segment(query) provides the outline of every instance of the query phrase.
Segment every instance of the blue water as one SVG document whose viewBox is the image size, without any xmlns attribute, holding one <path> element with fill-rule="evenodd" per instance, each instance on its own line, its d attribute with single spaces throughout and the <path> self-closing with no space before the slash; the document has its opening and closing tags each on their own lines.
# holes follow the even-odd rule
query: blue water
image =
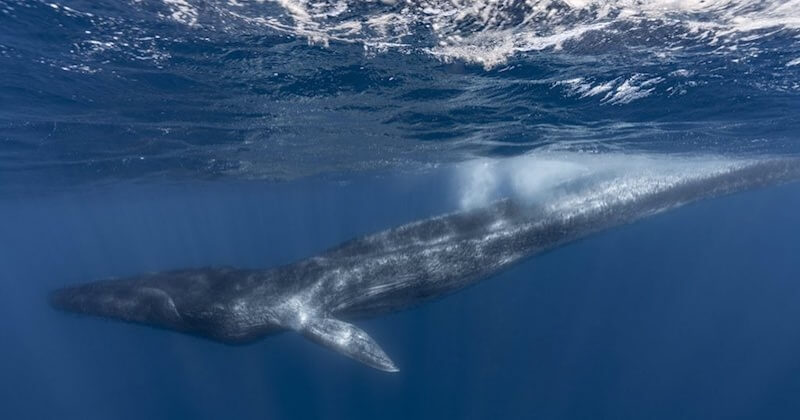
<svg viewBox="0 0 800 420">
<path fill-rule="evenodd" d="M 552 183 L 579 170 L 612 172 L 622 180 L 642 162 L 660 162 L 657 168 L 678 168 L 685 159 L 714 161 L 800 154 L 800 3 L 796 1 L 543 0 L 539 1 L 232 1 L 214 0 L 68 1 L 0 0 L 0 419 L 267 418 L 271 419 L 446 418 L 798 418 L 800 414 L 800 245 L 800 185 L 793 183 L 697 203 L 551 251 L 457 294 L 405 312 L 360 322 L 400 367 L 399 374 L 379 373 L 287 332 L 246 346 L 228 346 L 166 331 L 57 312 L 47 306 L 46 293 L 63 285 L 175 268 L 219 265 L 264 268 L 305 258 L 350 238 L 510 194 L 543 197 Z"/>
</svg>

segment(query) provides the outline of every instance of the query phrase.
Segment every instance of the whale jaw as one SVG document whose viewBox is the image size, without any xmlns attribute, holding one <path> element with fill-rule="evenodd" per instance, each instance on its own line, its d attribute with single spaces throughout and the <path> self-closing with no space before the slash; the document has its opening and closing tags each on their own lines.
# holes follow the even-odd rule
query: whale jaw
<svg viewBox="0 0 800 420">
<path fill-rule="evenodd" d="M 178 330 L 182 330 L 182 319 L 171 296 L 165 290 L 149 285 L 138 285 L 119 280 L 105 280 L 56 290 L 49 294 L 49 302 L 53 307 L 62 311 L 116 319 Z"/>
</svg>

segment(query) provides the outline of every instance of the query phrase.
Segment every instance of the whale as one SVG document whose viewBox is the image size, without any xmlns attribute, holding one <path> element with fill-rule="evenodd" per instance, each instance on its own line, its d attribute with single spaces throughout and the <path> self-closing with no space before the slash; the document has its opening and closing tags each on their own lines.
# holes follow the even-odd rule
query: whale
<svg viewBox="0 0 800 420">
<path fill-rule="evenodd" d="M 462 209 L 349 240 L 317 255 L 266 270 L 225 267 L 188 268 L 92 282 L 64 287 L 50 292 L 49 301 L 53 307 L 63 311 L 108 318 L 180 332 L 230 344 L 246 344 L 280 332 L 293 331 L 318 344 L 384 372 L 398 372 L 398 366 L 368 333 L 355 325 L 356 321 L 399 311 L 445 296 L 488 278 L 528 258 L 600 232 L 697 201 L 800 180 L 800 158 L 783 157 L 722 161 L 709 165 L 684 165 L 665 172 L 645 167 L 635 176 L 607 176 L 587 180 L 585 176 L 567 180 L 543 200 L 526 200 L 519 197 L 494 198 L 485 205 Z"/>
</svg>

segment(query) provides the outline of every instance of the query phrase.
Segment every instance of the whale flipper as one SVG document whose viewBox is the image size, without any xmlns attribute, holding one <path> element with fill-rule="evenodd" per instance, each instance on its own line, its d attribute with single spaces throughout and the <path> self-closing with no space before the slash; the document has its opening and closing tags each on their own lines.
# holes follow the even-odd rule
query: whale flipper
<svg viewBox="0 0 800 420">
<path fill-rule="evenodd" d="M 376 369 L 388 372 L 398 372 L 399 370 L 394 363 L 381 348 L 366 332 L 351 324 L 332 318 L 315 318 L 306 321 L 298 328 L 298 332 L 315 342 Z"/>
</svg>

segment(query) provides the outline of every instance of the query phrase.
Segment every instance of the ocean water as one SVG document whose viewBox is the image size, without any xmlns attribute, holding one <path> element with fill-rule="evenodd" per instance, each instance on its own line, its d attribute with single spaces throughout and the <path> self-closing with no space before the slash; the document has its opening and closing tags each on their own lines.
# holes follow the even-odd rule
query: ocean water
<svg viewBox="0 0 800 420">
<path fill-rule="evenodd" d="M 571 185 L 613 180 L 631 194 L 643 175 L 675 180 L 729 161 L 798 157 L 800 147 L 800 1 L 761 0 L 477 0 L 255 0 L 0 0 L 0 419 L 185 419 L 632 418 L 797 418 L 800 414 L 800 210 L 800 184 L 794 182 L 699 202 L 591 236 L 529 260 L 457 294 L 400 313 L 358 322 L 391 355 L 401 372 L 381 373 L 286 332 L 246 346 L 229 346 L 173 332 L 58 312 L 48 306 L 47 293 L 63 285 L 184 267 L 223 266 L 265 268 L 306 258 L 348 239 L 442 213 L 477 207 L 507 196 L 548 203 Z"/>
</svg>

